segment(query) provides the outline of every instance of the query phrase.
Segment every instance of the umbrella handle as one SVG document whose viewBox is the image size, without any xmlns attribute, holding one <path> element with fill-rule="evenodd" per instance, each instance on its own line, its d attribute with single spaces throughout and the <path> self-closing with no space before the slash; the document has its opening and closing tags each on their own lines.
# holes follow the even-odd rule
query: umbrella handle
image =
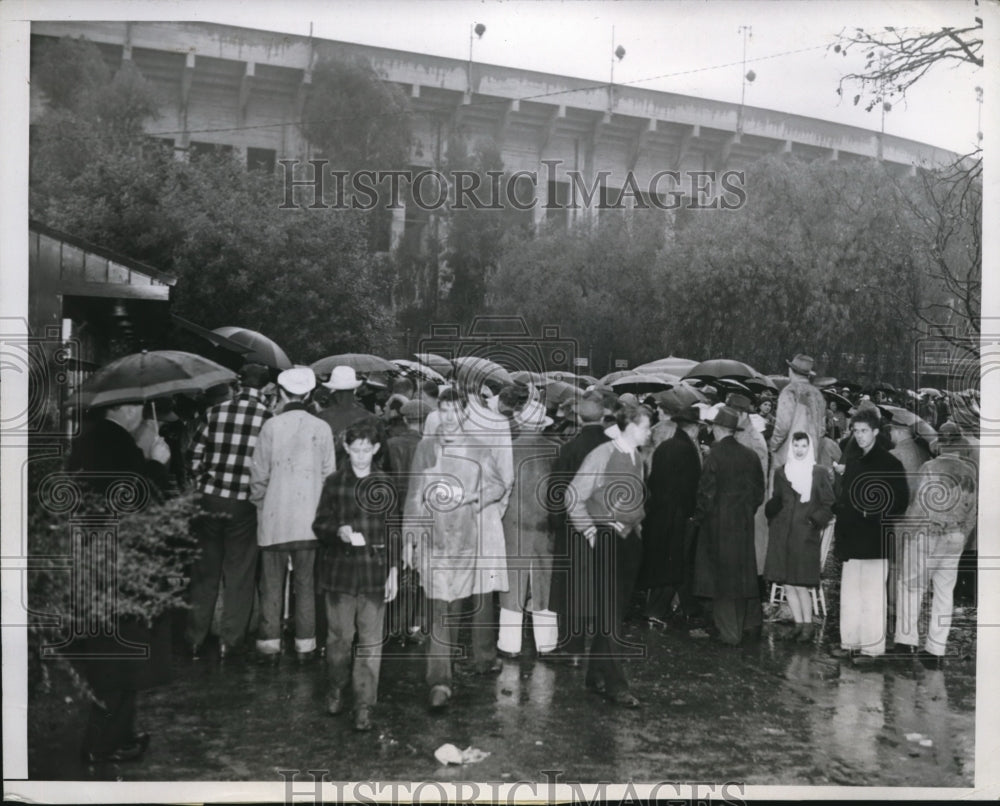
<svg viewBox="0 0 1000 806">
<path fill-rule="evenodd" d="M 155 401 L 154 399 L 151 403 L 154 425 L 158 435 L 158 426 Z"/>
</svg>

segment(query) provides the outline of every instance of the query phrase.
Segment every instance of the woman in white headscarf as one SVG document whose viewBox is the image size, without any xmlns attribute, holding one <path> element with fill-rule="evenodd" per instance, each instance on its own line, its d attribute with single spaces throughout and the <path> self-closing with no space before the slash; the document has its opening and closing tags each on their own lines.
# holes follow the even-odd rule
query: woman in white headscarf
<svg viewBox="0 0 1000 806">
<path fill-rule="evenodd" d="M 764 571 L 765 578 L 782 585 L 796 625 L 790 637 L 804 643 L 812 640 L 815 630 L 812 618 L 812 607 L 809 589 L 818 586 L 820 581 L 820 553 L 822 532 L 832 518 L 832 505 L 835 499 L 830 469 L 816 464 L 810 436 L 803 431 L 792 435 L 791 448 L 785 465 L 775 473 L 773 495 L 765 506 L 770 532 Z"/>
</svg>

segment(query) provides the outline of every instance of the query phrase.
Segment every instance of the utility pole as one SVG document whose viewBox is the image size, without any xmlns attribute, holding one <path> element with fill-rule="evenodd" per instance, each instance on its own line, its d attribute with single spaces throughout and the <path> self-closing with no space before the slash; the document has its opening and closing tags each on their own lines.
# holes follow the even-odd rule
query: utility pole
<svg viewBox="0 0 1000 806">
<path fill-rule="evenodd" d="M 738 113 L 737 131 L 737 135 L 741 135 L 743 131 L 743 124 L 745 100 L 745 92 L 748 81 L 752 82 L 755 76 L 751 77 L 751 73 L 747 72 L 746 68 L 747 46 L 748 38 L 752 38 L 752 26 L 748 25 L 740 25 L 737 32 L 742 34 L 743 39 L 742 62 L 742 71 L 741 100 Z"/>
</svg>

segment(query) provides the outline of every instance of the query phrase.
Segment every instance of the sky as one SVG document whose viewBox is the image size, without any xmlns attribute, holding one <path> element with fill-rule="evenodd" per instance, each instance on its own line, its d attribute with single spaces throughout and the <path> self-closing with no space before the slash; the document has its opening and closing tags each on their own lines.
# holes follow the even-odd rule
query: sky
<svg viewBox="0 0 1000 806">
<path fill-rule="evenodd" d="M 614 43 L 625 48 L 625 56 L 613 69 L 616 83 L 739 103 L 743 81 L 743 26 L 750 27 L 746 43 L 747 68 L 757 76 L 746 88 L 746 104 L 876 129 L 882 126 L 880 111 L 867 112 L 851 103 L 856 87 L 846 88 L 842 102 L 835 92 L 842 74 L 861 65 L 861 55 L 844 57 L 829 49 L 842 30 L 860 26 L 871 31 L 888 25 L 922 30 L 969 26 L 977 12 L 972 0 L 779 0 L 539 0 L 535 2 L 490 0 L 282 0 L 215 0 L 211 2 L 63 2 L 19 0 L 33 18 L 140 19 L 202 20 L 300 34 L 339 40 L 467 59 L 471 25 L 485 24 L 485 34 L 473 44 L 475 61 L 574 76 L 604 82 L 609 80 Z M 983 71 L 964 66 L 957 68 L 938 67 L 924 78 L 885 117 L 885 132 L 965 153 L 975 147 L 979 122 L 975 86 L 984 84 Z"/>
</svg>

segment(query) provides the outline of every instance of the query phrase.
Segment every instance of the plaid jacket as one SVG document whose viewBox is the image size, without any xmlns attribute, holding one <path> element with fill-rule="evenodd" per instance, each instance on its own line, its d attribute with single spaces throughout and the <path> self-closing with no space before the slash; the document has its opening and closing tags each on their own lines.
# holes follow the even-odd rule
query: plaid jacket
<svg viewBox="0 0 1000 806">
<path fill-rule="evenodd" d="M 201 426 L 194 440 L 191 459 L 192 471 L 199 491 L 205 494 L 240 500 L 250 500 L 250 462 L 261 426 L 271 415 L 261 401 L 259 389 L 245 388 L 232 400 L 217 405 L 209 409 L 206 423 Z"/>
<path fill-rule="evenodd" d="M 349 462 L 325 481 L 312 529 L 320 542 L 318 590 L 351 594 L 383 594 L 389 568 L 399 563 L 401 543 L 398 512 L 400 505 L 391 476 L 373 467 L 368 477 L 357 479 Z M 355 547 L 343 542 L 336 534 L 341 525 L 348 525 L 365 536 L 366 546 Z"/>
</svg>

